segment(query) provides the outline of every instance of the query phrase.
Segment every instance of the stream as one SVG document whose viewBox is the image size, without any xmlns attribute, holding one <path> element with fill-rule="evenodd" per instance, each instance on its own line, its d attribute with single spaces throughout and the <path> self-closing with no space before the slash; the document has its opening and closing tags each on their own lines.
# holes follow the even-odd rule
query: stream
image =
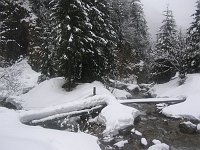
<svg viewBox="0 0 200 150">
<path fill-rule="evenodd" d="M 113 137 L 106 137 L 102 134 L 105 128 L 105 127 L 94 122 L 92 118 L 98 115 L 101 109 L 95 111 L 90 114 L 86 114 L 79 116 L 70 116 L 66 117 L 38 123 L 27 123 L 30 125 L 39 125 L 43 127 L 48 128 L 60 130 L 64 130 L 74 132 L 84 132 L 98 137 L 100 146 L 102 150 L 119 150 L 117 149 L 126 150 L 144 150 L 153 145 L 152 140 L 155 139 L 159 140 L 163 143 L 169 145 L 171 150 L 200 150 L 200 134 L 185 134 L 180 131 L 179 126 L 180 122 L 187 121 L 189 120 L 168 118 L 159 113 L 158 109 L 157 109 L 155 104 L 139 103 L 135 104 L 127 104 L 128 106 L 133 107 L 141 111 L 142 115 L 135 120 L 135 125 L 129 127 L 123 130 L 119 131 L 119 134 Z M 125 139 L 129 142 L 123 146 L 125 147 L 119 148 L 113 144 L 120 141 L 124 141 Z M 140 142 L 142 137 L 146 138 L 148 145 L 144 146 Z M 140 135 L 133 134 L 131 131 L 133 128 L 142 133 L 142 136 Z M 194 119 L 192 122 L 197 123 Z"/>
</svg>

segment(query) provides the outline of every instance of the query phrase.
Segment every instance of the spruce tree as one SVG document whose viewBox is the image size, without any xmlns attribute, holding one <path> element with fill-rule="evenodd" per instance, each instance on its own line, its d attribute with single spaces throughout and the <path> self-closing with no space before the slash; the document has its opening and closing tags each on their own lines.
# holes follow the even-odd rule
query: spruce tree
<svg viewBox="0 0 200 150">
<path fill-rule="evenodd" d="M 177 33 L 175 21 L 172 11 L 167 7 L 166 11 L 164 11 L 164 14 L 163 14 L 165 18 L 162 22 L 162 26 L 161 26 L 158 34 L 157 35 L 157 41 L 155 47 L 154 55 L 155 61 L 152 67 L 153 68 L 152 73 L 152 78 L 157 80 L 157 82 L 165 82 L 169 80 L 176 70 L 175 66 L 171 60 L 171 58 L 173 58 L 175 57 L 174 53 L 175 54 L 177 39 L 176 37 Z"/>
<path fill-rule="evenodd" d="M 33 22 L 30 27 L 30 48 L 29 59 L 33 68 L 41 72 L 48 77 L 55 77 L 57 74 L 57 64 L 56 66 L 57 60 L 57 56 L 56 58 L 58 45 L 59 44 L 58 40 L 60 32 L 58 21 L 56 17 L 56 10 L 55 12 L 56 3 L 55 1 L 51 1 L 45 0 L 47 1 L 31 1 L 33 10 L 37 16 Z M 40 58 L 39 60 L 37 59 Z"/>
<path fill-rule="evenodd" d="M 59 39 L 59 47 L 57 51 L 57 56 L 59 59 L 58 64 L 59 68 L 58 73 L 59 76 L 63 76 L 68 80 L 69 90 L 73 84 L 77 82 L 88 82 L 96 80 L 102 80 L 105 76 L 109 75 L 111 66 L 113 63 L 113 58 L 112 47 L 114 44 L 114 32 L 111 25 L 109 21 L 109 13 L 107 10 L 107 2 L 104 0 L 95 1 L 97 0 L 90 0 L 86 1 L 72 0 L 67 1 L 65 0 L 59 0 L 56 10 L 58 15 L 57 16 L 60 23 L 61 35 Z"/>
</svg>

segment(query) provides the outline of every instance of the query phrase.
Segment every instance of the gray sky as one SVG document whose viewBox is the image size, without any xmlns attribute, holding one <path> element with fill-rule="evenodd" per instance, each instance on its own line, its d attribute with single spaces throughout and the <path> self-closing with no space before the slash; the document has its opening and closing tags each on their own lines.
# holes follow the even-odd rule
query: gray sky
<svg viewBox="0 0 200 150">
<path fill-rule="evenodd" d="M 196 0 L 141 0 L 141 2 L 143 5 L 145 16 L 148 23 L 149 31 L 150 32 L 153 39 L 155 40 L 155 35 L 159 29 L 159 28 L 161 25 L 162 20 L 164 19 L 162 15 L 163 11 L 166 10 L 167 4 L 169 4 L 169 8 L 173 11 L 174 16 L 178 28 L 182 28 L 183 30 L 188 28 L 193 19 L 191 16 L 195 11 Z"/>
</svg>

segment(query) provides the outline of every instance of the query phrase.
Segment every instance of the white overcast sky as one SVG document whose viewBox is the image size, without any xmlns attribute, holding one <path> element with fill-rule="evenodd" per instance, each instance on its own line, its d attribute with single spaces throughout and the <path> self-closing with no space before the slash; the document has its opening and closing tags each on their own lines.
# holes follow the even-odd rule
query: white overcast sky
<svg viewBox="0 0 200 150">
<path fill-rule="evenodd" d="M 178 28 L 182 28 L 183 30 L 188 28 L 193 19 L 191 16 L 195 11 L 196 10 L 195 5 L 196 7 L 196 1 L 198 0 L 141 0 L 141 2 L 143 5 L 143 7 L 146 19 L 148 23 L 149 31 L 153 39 L 155 40 L 155 35 L 159 29 L 159 28 L 161 25 L 162 20 L 164 19 L 162 15 L 163 11 L 166 10 L 167 4 L 169 4 L 169 8 L 173 11 L 174 16 Z"/>
</svg>

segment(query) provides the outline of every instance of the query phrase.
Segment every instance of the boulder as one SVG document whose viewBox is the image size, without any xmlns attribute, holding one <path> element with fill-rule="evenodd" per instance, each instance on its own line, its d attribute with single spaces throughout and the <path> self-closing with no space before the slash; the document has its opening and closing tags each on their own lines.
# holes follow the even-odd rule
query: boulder
<svg viewBox="0 0 200 150">
<path fill-rule="evenodd" d="M 187 122 L 183 122 L 179 124 L 180 131 L 183 133 L 190 134 L 195 134 L 197 131 L 197 125 L 194 124 L 189 121 Z"/>
</svg>

